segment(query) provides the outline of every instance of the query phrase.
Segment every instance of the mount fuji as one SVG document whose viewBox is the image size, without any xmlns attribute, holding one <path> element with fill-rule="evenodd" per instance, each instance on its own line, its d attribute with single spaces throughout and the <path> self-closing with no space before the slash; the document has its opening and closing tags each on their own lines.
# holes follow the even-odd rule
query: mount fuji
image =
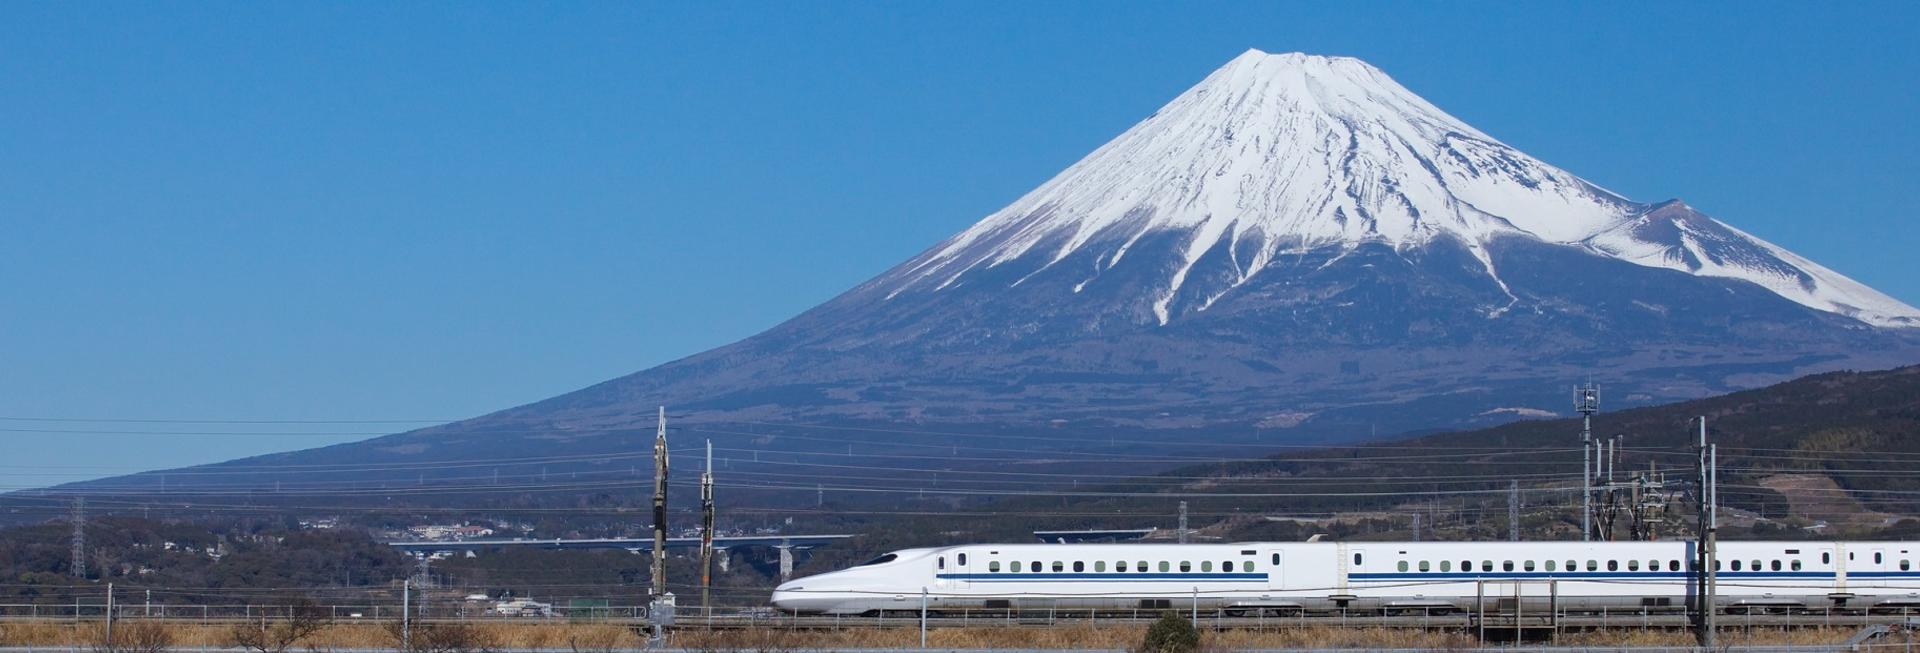
<svg viewBox="0 0 1920 653">
<path fill-rule="evenodd" d="M 660 402 L 716 420 L 1083 425 L 1091 429 L 1290 428 L 1321 436 L 1452 426 L 1564 411 L 1568 385 L 1586 378 L 1606 382 L 1616 403 L 1644 404 L 1715 394 L 1833 368 L 1890 366 L 1920 360 L 1920 310 L 1678 202 L 1636 202 L 1525 154 L 1446 113 L 1358 59 L 1254 51 L 1240 55 L 1136 125 L 1000 211 L 833 300 L 745 341 L 491 417 L 537 425 L 613 426 Z"/>
<path fill-rule="evenodd" d="M 462 422 L 340 447 L 264 458 L 343 460 L 377 451 L 383 460 L 470 457 L 481 452 L 634 450 L 632 439 L 650 437 L 655 405 L 665 405 L 694 423 L 843 425 L 954 432 L 989 429 L 1087 441 L 1117 432 L 1164 433 L 1169 447 L 1191 438 L 1329 441 L 1565 413 L 1571 384 L 1591 379 L 1606 386 L 1611 408 L 1699 397 L 1834 369 L 1887 367 L 1920 361 L 1920 310 L 1673 200 L 1647 203 L 1624 197 L 1515 149 L 1446 113 L 1358 59 L 1247 51 L 1089 155 L 998 212 L 830 301 L 743 341 L 557 397 Z M 755 447 L 837 446 L 771 439 Z"/>
</svg>

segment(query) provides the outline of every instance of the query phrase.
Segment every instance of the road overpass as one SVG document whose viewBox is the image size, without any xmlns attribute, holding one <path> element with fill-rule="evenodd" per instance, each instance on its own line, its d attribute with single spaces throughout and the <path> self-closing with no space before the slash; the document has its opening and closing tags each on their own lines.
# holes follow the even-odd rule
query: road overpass
<svg viewBox="0 0 1920 653">
<path fill-rule="evenodd" d="M 524 549 L 620 549 L 635 553 L 652 552 L 653 538 L 542 539 L 479 539 L 444 541 L 394 541 L 386 543 L 395 549 L 421 556 L 437 553 L 517 548 Z M 715 551 L 723 551 L 729 548 L 759 546 L 774 548 L 779 551 L 781 578 L 790 578 L 793 565 L 793 551 L 812 549 L 855 536 L 849 534 L 821 534 L 817 535 L 783 535 L 717 536 L 712 540 Z M 668 538 L 666 545 L 668 549 L 697 549 L 703 541 L 697 537 Z"/>
</svg>

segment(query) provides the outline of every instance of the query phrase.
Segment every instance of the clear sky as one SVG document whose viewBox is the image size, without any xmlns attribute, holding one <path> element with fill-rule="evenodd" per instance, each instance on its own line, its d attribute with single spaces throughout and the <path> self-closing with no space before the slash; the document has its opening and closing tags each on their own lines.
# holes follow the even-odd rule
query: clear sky
<svg viewBox="0 0 1920 653">
<path fill-rule="evenodd" d="M 453 419 L 543 398 L 743 338 L 839 293 L 1015 199 L 1247 48 L 1360 56 L 1460 118 L 1529 153 L 1640 201 L 1676 198 L 1911 303 L 1920 303 L 1914 192 L 1920 169 L 1918 3 L 1172 3 L 727 3 L 240 3 L 9 3 L 0 15 L 0 417 L 316 420 Z M 408 424 L 265 425 L 43 422 L 0 419 L 0 487 L 23 486 L 356 439 Z M 110 435 L 114 431 L 260 432 L 274 435 Z"/>
</svg>

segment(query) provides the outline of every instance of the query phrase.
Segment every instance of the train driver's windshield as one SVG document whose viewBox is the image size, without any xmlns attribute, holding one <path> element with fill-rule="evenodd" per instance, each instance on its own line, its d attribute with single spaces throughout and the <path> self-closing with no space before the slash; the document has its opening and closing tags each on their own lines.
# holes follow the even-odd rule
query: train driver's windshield
<svg viewBox="0 0 1920 653">
<path fill-rule="evenodd" d="M 896 560 L 898 556 L 892 553 L 888 553 L 862 563 L 856 566 L 868 566 L 882 564 Z"/>
</svg>

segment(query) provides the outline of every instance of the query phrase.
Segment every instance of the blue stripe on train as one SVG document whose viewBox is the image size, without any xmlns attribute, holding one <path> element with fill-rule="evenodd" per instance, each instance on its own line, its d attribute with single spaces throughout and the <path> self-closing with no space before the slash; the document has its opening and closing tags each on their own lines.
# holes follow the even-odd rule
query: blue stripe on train
<svg viewBox="0 0 1920 653">
<path fill-rule="evenodd" d="M 1693 577 L 1693 572 L 1632 572 L 1616 571 L 1609 572 L 1422 572 L 1349 573 L 1349 580 L 1405 581 L 1438 580 L 1515 579 L 1621 580 L 1654 579 L 1686 580 Z M 1265 573 L 1041 573 L 937 573 L 937 578 L 947 580 L 985 581 L 1042 581 L 1065 580 L 1098 581 L 1153 581 L 1196 580 L 1249 582 L 1269 580 Z M 1836 579 L 1836 573 L 1824 571 L 1777 572 L 1769 571 L 1720 571 L 1715 577 L 1733 579 Z M 1850 578 L 1897 578 L 1920 579 L 1920 571 L 1898 572 L 1859 571 L 1848 573 Z"/>
<path fill-rule="evenodd" d="M 1268 577 L 1266 573 L 1058 573 L 1041 572 L 1037 573 L 959 573 L 937 574 L 938 579 L 979 581 L 1060 580 L 1114 581 L 1153 580 L 1202 580 L 1225 581 L 1266 581 Z"/>
<path fill-rule="evenodd" d="M 1694 578 L 1694 572 L 1687 571 L 1635 572 L 1614 571 L 1614 572 L 1421 572 L 1349 573 L 1349 580 L 1470 580 L 1483 578 L 1500 579 L 1686 579 Z M 1721 578 L 1828 579 L 1836 578 L 1834 573 L 1821 571 L 1779 572 L 1768 571 L 1750 572 L 1721 571 L 1714 575 Z M 1865 576 L 1869 574 L 1890 572 L 1851 572 L 1849 576 Z M 1906 574 L 1913 577 L 1920 577 L 1920 574 Z"/>
</svg>

